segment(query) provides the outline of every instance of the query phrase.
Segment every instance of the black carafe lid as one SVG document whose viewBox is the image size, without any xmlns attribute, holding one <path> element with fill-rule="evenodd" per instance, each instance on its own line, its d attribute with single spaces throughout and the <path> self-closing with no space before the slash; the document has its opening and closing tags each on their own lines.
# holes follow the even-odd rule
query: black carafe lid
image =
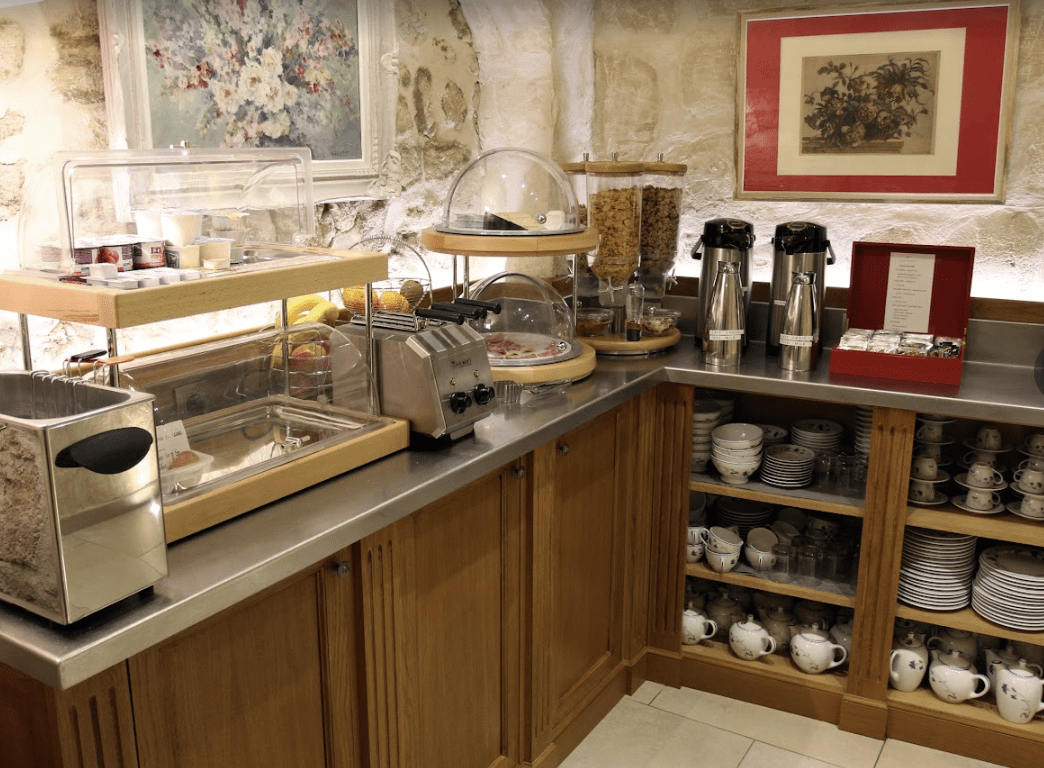
<svg viewBox="0 0 1044 768">
<path fill-rule="evenodd" d="M 830 246 L 825 227 L 814 223 L 806 222 L 789 222 L 789 223 L 777 225 L 773 242 L 776 249 L 788 254 L 801 253 L 815 253 L 827 251 Z"/>
<path fill-rule="evenodd" d="M 725 218 L 718 218 L 705 222 L 702 238 L 702 245 L 707 248 L 720 248 L 740 250 L 747 250 L 753 247 L 755 237 L 752 224 L 741 220 Z"/>
</svg>

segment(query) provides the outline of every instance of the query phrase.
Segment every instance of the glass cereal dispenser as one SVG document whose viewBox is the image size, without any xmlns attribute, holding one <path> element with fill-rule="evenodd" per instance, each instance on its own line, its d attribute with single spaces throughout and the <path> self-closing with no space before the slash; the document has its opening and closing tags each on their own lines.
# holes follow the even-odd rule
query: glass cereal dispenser
<svg viewBox="0 0 1044 768">
<path fill-rule="evenodd" d="M 673 276 L 674 263 L 676 257 L 684 178 L 687 168 L 686 164 L 665 162 L 661 153 L 657 161 L 645 163 L 642 188 L 641 219 L 640 280 L 644 286 L 646 302 L 660 303 Z"/>
<path fill-rule="evenodd" d="M 641 186 L 644 163 L 614 161 L 590 162 L 586 163 L 589 216 L 590 222 L 600 233 L 600 246 L 589 262 L 590 268 L 599 281 L 599 302 L 602 306 L 621 307 L 625 304 L 627 286 L 640 264 L 641 254 L 640 248 L 642 195 Z"/>
</svg>

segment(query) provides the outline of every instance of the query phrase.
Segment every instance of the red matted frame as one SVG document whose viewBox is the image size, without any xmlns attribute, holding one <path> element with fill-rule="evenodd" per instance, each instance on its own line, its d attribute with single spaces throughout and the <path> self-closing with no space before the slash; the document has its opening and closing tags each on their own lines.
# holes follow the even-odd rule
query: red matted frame
<svg viewBox="0 0 1044 768">
<path fill-rule="evenodd" d="M 1003 202 L 1005 170 L 1010 129 L 1020 12 L 1019 0 L 984 2 L 853 7 L 833 11 L 809 10 L 742 14 L 741 21 L 741 49 L 737 104 L 737 199 L 849 200 L 939 202 Z M 865 40 L 864 33 L 895 34 L 904 41 L 899 51 L 910 51 L 909 43 L 924 36 L 924 51 L 932 47 L 933 34 L 955 32 L 963 38 L 963 75 L 948 85 L 951 94 L 960 94 L 951 110 L 960 120 L 936 120 L 936 137 L 948 143 L 952 167 L 940 173 L 921 171 L 915 175 L 903 171 L 908 159 L 888 156 L 887 175 L 848 172 L 840 154 L 820 157 L 811 173 L 784 167 L 788 157 L 801 155 L 792 131 L 780 130 L 781 92 L 790 88 L 781 82 L 781 71 L 789 72 L 787 60 L 799 58 L 802 47 L 815 56 L 817 40 Z M 791 88 L 782 109 L 793 111 L 794 95 Z"/>
</svg>

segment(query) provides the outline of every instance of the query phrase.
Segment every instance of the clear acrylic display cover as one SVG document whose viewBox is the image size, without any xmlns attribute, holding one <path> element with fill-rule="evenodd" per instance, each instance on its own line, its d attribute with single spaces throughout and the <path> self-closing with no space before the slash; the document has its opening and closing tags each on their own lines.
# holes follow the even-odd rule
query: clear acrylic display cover
<svg viewBox="0 0 1044 768">
<path fill-rule="evenodd" d="M 442 222 L 436 229 L 440 232 L 471 235 L 526 236 L 577 233 L 585 229 L 579 218 L 579 209 L 575 193 L 564 171 L 548 157 L 526 149 L 502 148 L 484 153 L 467 165 L 456 178 L 449 192 Z"/>
<path fill-rule="evenodd" d="M 165 504 L 182 501 L 378 429 L 388 422 L 374 409 L 373 382 L 364 359 L 347 335 L 320 323 L 300 323 L 288 329 L 277 328 L 157 355 L 127 364 L 121 371 L 121 386 L 153 394 L 161 479 Z M 188 441 L 179 443 L 179 431 Z M 282 364 L 289 354 L 290 365 Z"/>
<path fill-rule="evenodd" d="M 502 306 L 500 314 L 488 313 L 485 319 L 472 322 L 472 326 L 484 336 L 491 367 L 527 366 L 561 362 L 577 357 L 583 352 L 576 339 L 571 311 L 563 297 L 544 281 L 521 273 L 503 272 L 492 276 L 478 283 L 470 292 L 470 298 L 498 303 Z"/>
<path fill-rule="evenodd" d="M 19 223 L 20 263 L 23 269 L 68 275 L 78 273 L 84 250 L 104 239 L 170 240 L 182 234 L 189 240 L 202 236 L 232 239 L 236 245 L 252 242 L 291 246 L 304 245 L 315 233 L 315 214 L 312 196 L 311 154 L 309 148 L 175 149 L 60 152 L 53 157 L 53 172 L 30 182 Z"/>
</svg>

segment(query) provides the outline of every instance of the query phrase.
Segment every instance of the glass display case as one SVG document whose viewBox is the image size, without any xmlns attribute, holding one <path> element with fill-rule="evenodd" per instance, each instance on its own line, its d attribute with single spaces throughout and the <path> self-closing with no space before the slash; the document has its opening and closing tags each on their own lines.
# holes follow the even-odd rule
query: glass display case
<svg viewBox="0 0 1044 768">
<path fill-rule="evenodd" d="M 526 236 L 575 233 L 585 230 L 585 224 L 580 222 L 577 198 L 564 171 L 547 157 L 525 149 L 501 148 L 484 153 L 474 160 L 458 175 L 449 192 L 442 222 L 436 229 L 441 232 L 470 235 Z"/>
<path fill-rule="evenodd" d="M 82 276 L 88 263 L 110 262 L 122 270 L 167 266 L 171 250 L 189 249 L 188 266 L 199 266 L 210 252 L 225 256 L 231 264 L 279 258 L 282 246 L 306 246 L 316 230 L 311 181 L 311 158 L 308 148 L 234 149 L 192 149 L 62 152 L 54 156 L 52 179 L 38 178 L 30 187 L 20 221 L 20 264 L 23 269 L 66 276 Z M 248 248 L 247 243 L 265 243 L 266 248 Z"/>
<path fill-rule="evenodd" d="M 298 323 L 287 329 L 277 328 L 152 356 L 126 365 L 121 375 L 123 387 L 153 395 L 161 483 L 165 504 L 183 501 L 379 429 L 384 423 L 375 409 L 372 378 L 362 354 L 345 334 L 322 323 Z"/>
</svg>

